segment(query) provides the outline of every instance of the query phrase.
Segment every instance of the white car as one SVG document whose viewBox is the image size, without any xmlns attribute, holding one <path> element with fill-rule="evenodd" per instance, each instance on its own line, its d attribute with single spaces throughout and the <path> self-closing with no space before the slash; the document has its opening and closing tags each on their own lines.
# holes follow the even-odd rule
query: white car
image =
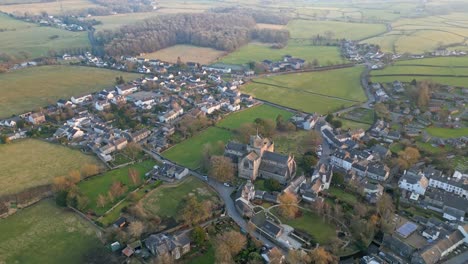
<svg viewBox="0 0 468 264">
<path fill-rule="evenodd" d="M 229 187 L 230 187 L 230 184 L 226 182 L 225 181 L 224 186 Z"/>
</svg>

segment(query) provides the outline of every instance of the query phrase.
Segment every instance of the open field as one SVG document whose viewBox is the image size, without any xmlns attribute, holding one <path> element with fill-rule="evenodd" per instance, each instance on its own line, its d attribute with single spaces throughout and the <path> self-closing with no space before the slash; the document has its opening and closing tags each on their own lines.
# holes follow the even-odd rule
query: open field
<svg viewBox="0 0 468 264">
<path fill-rule="evenodd" d="M 367 100 L 360 84 L 360 79 L 361 67 L 352 67 L 349 68 L 319 72 L 314 72 L 291 74 L 260 78 L 242 87 L 243 91 L 255 97 L 281 105 L 309 112 L 318 112 L 324 114 L 340 108 L 352 105 Z"/>
<path fill-rule="evenodd" d="M 275 30 L 281 29 L 285 29 L 286 27 L 285 25 L 269 24 L 257 23 L 257 26 L 255 27 L 262 29 L 277 29 Z"/>
<path fill-rule="evenodd" d="M 3 14 L 0 14 L 0 27 L 7 30 L 0 32 L 0 42 L 1 52 L 18 58 L 22 58 L 25 56 L 19 55 L 20 52 L 26 54 L 30 58 L 35 58 L 43 56 L 47 56 L 49 50 L 60 51 L 64 49 L 81 48 L 91 47 L 86 32 L 73 32 L 50 27 L 41 27 L 38 25 L 17 20 Z M 1 8 L 6 6 L 0 6 Z"/>
<path fill-rule="evenodd" d="M 187 167 L 191 169 L 197 169 L 200 165 L 202 157 L 203 146 L 208 143 L 215 143 L 221 141 L 225 143 L 232 138 L 232 134 L 227 130 L 215 127 L 210 127 L 202 132 L 172 147 L 166 151 L 162 153 L 164 157 L 179 164 Z"/>
<path fill-rule="evenodd" d="M 182 62 L 196 62 L 202 64 L 209 64 L 215 61 L 224 55 L 225 53 L 224 51 L 220 51 L 212 48 L 192 46 L 193 45 L 176 45 L 155 52 L 143 55 L 144 58 L 151 59 L 157 59 L 168 62 L 175 63 L 177 62 L 177 59 L 179 56 Z"/>
<path fill-rule="evenodd" d="M 216 126 L 224 128 L 233 129 L 239 128 L 241 126 L 246 123 L 252 123 L 256 118 L 260 118 L 276 120 L 278 115 L 283 115 L 284 120 L 288 120 L 292 115 L 292 113 L 282 109 L 267 105 L 264 104 L 257 106 L 238 112 L 229 115 L 225 118 L 216 124 Z"/>
<path fill-rule="evenodd" d="M 96 8 L 101 6 L 95 4 L 90 1 L 86 0 L 72 0 L 52 1 L 43 3 L 38 1 L 38 3 L 32 3 L 36 0 L 32 1 L 28 0 L 29 1 L 23 1 L 29 3 L 27 4 L 1 5 L 0 6 L 0 11 L 8 13 L 24 13 L 26 12 L 34 14 L 39 14 L 44 11 L 50 14 L 56 15 L 88 8 Z"/>
<path fill-rule="evenodd" d="M 360 129 L 366 130 L 370 128 L 371 126 L 370 124 L 353 121 L 348 119 L 340 118 L 334 118 L 342 122 L 342 126 L 341 128 L 346 130 L 349 129 L 353 130 Z"/>
<path fill-rule="evenodd" d="M 436 83 L 455 86 L 465 86 L 468 82 L 468 78 L 466 77 L 450 77 L 428 76 L 403 76 L 399 75 L 393 76 L 379 76 L 375 75 L 371 77 L 372 82 L 376 82 L 387 83 L 397 80 L 404 82 L 410 82 L 414 79 L 418 80 L 416 81 L 428 80 L 432 81 Z"/>
<path fill-rule="evenodd" d="M 303 216 L 290 220 L 282 217 L 277 213 L 274 214 L 279 217 L 282 223 L 289 225 L 296 229 L 307 232 L 309 234 L 313 237 L 315 241 L 323 245 L 328 243 L 336 236 L 335 231 L 335 227 L 331 224 L 324 221 L 323 218 L 316 214 L 305 210 L 301 210 Z M 273 211 L 277 211 L 276 207 Z"/>
<path fill-rule="evenodd" d="M 165 219 L 171 218 L 177 221 L 177 218 L 184 200 L 190 196 L 195 196 L 198 201 L 206 200 L 210 200 L 215 204 L 219 204 L 219 200 L 216 193 L 207 185 L 200 180 L 192 176 L 191 175 L 175 186 L 164 185 L 154 190 L 142 199 L 143 207 L 147 212 Z"/>
<path fill-rule="evenodd" d="M 340 39 L 344 38 L 354 40 L 358 40 L 363 39 L 385 32 L 386 26 L 383 24 L 349 23 L 345 22 L 329 21 L 298 20 L 293 20 L 288 25 L 291 34 L 291 38 L 296 39 L 309 39 L 319 34 L 323 36 L 326 31 L 333 32 L 333 38 Z"/>
<path fill-rule="evenodd" d="M 468 57 L 435 57 L 433 58 L 416 59 L 410 60 L 398 61 L 394 64 L 397 65 L 422 65 L 420 66 L 429 65 L 433 66 L 450 67 L 457 66 L 464 67 L 468 67 Z"/>
<path fill-rule="evenodd" d="M 95 92 L 102 89 L 114 87 L 115 77 L 122 75 L 124 79 L 128 81 L 137 78 L 139 74 L 132 74 L 104 69 L 93 68 L 89 67 L 67 66 L 41 66 L 0 74 L 0 91 L 2 95 L 0 98 L 0 117 L 6 117 L 15 114 L 20 114 L 27 111 L 50 104 L 55 104 L 56 100 L 63 98 L 69 98 L 74 95 Z"/>
<path fill-rule="evenodd" d="M 461 128 L 457 129 L 445 128 L 433 127 L 429 127 L 425 129 L 429 134 L 436 137 L 445 138 L 453 138 L 465 136 L 468 136 L 468 128 Z"/>
<path fill-rule="evenodd" d="M 90 18 L 102 22 L 102 24 L 95 26 L 96 31 L 110 30 L 114 30 L 119 28 L 125 25 L 129 25 L 143 20 L 148 18 L 157 16 L 159 14 L 155 12 L 144 12 L 140 13 L 133 13 L 121 14 L 106 16 L 94 16 Z"/>
<path fill-rule="evenodd" d="M 284 55 L 289 55 L 306 60 L 306 63 L 312 63 L 316 59 L 320 65 L 324 66 L 327 65 L 343 63 L 344 62 L 337 47 L 317 46 L 313 46 L 308 43 L 303 43 L 300 41 L 289 41 L 289 43 L 285 48 L 279 49 L 271 48 L 268 44 L 252 43 L 244 46 L 220 59 L 220 62 L 230 64 L 246 64 L 251 61 L 260 62 L 266 59 L 274 61 L 282 60 Z"/>
<path fill-rule="evenodd" d="M 56 207 L 53 201 L 47 200 L 20 211 L 6 219 L 0 220 L 0 233 L 2 237 L 0 241 L 0 263 L 47 263 L 52 264 L 67 263 L 75 264 L 87 262 L 83 259 L 85 253 L 92 249 L 96 249 L 105 254 L 106 250 L 100 243 L 96 235 L 96 231 L 89 223 L 70 211 Z"/>
<path fill-rule="evenodd" d="M 100 164 L 94 157 L 83 154 L 79 151 L 62 146 L 32 139 L 19 140 L 7 145 L 0 145 L 0 195 L 16 193 L 28 188 L 51 183 L 54 177 L 59 176 L 67 175 L 70 170 L 79 169 L 85 164 Z"/>
<path fill-rule="evenodd" d="M 115 203 L 109 202 L 103 207 L 97 207 L 97 199 L 100 194 L 106 196 L 111 186 L 115 182 L 121 182 L 128 189 L 122 197 L 115 197 L 115 202 L 120 201 L 118 200 L 139 186 L 132 184 L 128 175 L 129 173 L 129 169 L 136 169 L 141 182 L 143 182 L 145 173 L 150 171 L 156 163 L 152 160 L 148 160 L 143 162 L 110 171 L 103 174 L 95 176 L 79 183 L 78 186 L 80 190 L 90 201 L 87 209 L 93 211 L 98 214 L 102 214 L 111 208 Z"/>
</svg>

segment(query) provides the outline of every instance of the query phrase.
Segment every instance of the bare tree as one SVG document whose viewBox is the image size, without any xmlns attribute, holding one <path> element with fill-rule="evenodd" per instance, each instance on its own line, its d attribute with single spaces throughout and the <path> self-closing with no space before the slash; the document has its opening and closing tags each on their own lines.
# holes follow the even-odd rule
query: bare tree
<svg viewBox="0 0 468 264">
<path fill-rule="evenodd" d="M 144 224 L 140 221 L 134 221 L 130 223 L 128 229 L 131 236 L 136 239 L 139 239 L 141 235 L 144 231 L 145 227 Z"/>
<path fill-rule="evenodd" d="M 282 216 L 290 219 L 294 218 L 297 214 L 299 210 L 298 205 L 298 201 L 296 195 L 290 192 L 286 191 L 278 197 L 279 203 L 280 203 L 279 208 L 279 212 Z"/>
<path fill-rule="evenodd" d="M 220 156 L 212 156 L 210 165 L 209 174 L 212 177 L 222 182 L 230 181 L 234 179 L 234 166 L 232 162 L 228 157 Z"/>
</svg>

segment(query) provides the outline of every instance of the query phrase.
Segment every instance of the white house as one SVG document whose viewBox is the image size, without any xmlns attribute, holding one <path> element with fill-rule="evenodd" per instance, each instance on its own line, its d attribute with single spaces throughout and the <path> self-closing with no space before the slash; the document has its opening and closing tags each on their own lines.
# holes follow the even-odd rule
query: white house
<svg viewBox="0 0 468 264">
<path fill-rule="evenodd" d="M 306 118 L 303 123 L 303 128 L 306 130 L 310 130 L 314 128 L 318 120 L 319 116 L 314 114 L 315 115 L 311 115 Z"/>
<path fill-rule="evenodd" d="M 11 127 L 12 127 L 16 126 L 16 122 L 13 120 L 3 120 L 5 121 L 0 121 L 0 126 Z"/>
<path fill-rule="evenodd" d="M 422 174 L 420 173 L 417 174 L 413 172 L 407 171 L 406 170 L 404 174 L 399 181 L 399 188 L 403 189 L 416 194 L 420 195 L 424 195 L 429 183 L 428 179 Z"/>
<path fill-rule="evenodd" d="M 349 153 L 344 151 L 339 150 L 332 155 L 330 161 L 332 165 L 342 168 L 346 170 L 350 170 L 351 169 L 354 162 L 354 161 L 353 157 L 352 159 Z"/>
<path fill-rule="evenodd" d="M 116 92 L 120 95 L 127 95 L 135 92 L 138 91 L 138 87 L 136 85 L 130 84 L 125 84 L 127 85 L 123 85 L 115 86 Z"/>
<path fill-rule="evenodd" d="M 108 100 L 98 100 L 100 101 L 96 101 L 94 106 L 96 110 L 101 111 L 105 110 L 105 109 L 110 107 L 110 104 Z"/>
<path fill-rule="evenodd" d="M 447 192 L 453 193 L 462 197 L 468 198 L 468 175 L 455 171 L 452 177 L 447 177 L 443 175 L 435 175 L 429 178 L 429 187 L 441 189 Z"/>
<path fill-rule="evenodd" d="M 87 101 L 93 100 L 92 99 L 92 95 L 88 94 L 86 94 L 86 95 L 74 97 L 75 96 L 71 97 L 71 101 L 75 104 L 81 104 Z"/>
<path fill-rule="evenodd" d="M 458 221 L 463 222 L 464 220 L 465 211 L 460 210 L 452 207 L 446 206 L 444 206 L 443 209 L 443 218 L 448 220 L 451 221 Z"/>
</svg>

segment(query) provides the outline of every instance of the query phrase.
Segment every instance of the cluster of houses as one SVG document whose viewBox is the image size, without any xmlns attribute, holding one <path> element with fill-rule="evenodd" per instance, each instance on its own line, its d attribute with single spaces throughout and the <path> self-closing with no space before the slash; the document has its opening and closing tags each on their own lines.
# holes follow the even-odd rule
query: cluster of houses
<svg viewBox="0 0 468 264">
<path fill-rule="evenodd" d="M 382 63 L 382 59 L 385 57 L 385 53 L 381 52 L 379 47 L 377 45 L 364 43 L 360 43 L 356 41 L 348 40 L 343 40 L 341 43 L 341 54 L 346 58 L 351 61 L 358 63 L 367 63 L 371 69 L 379 69 L 384 67 L 384 63 Z M 394 56 L 393 59 L 397 59 Z"/>
<path fill-rule="evenodd" d="M 262 64 L 268 72 L 278 72 L 283 71 L 298 70 L 302 69 L 305 65 L 306 61 L 300 58 L 295 58 L 289 55 L 285 55 L 282 61 L 278 61 L 264 60 L 263 59 Z"/>
<path fill-rule="evenodd" d="M 80 31 L 84 31 L 87 29 L 80 25 L 73 23 L 67 23 L 64 19 L 57 17 L 55 17 L 50 15 L 48 16 L 30 16 L 23 19 L 28 22 L 39 24 L 41 26 L 45 26 L 54 27 L 65 30 L 77 32 Z M 24 18 L 19 17 L 17 18 L 22 19 Z"/>
</svg>

